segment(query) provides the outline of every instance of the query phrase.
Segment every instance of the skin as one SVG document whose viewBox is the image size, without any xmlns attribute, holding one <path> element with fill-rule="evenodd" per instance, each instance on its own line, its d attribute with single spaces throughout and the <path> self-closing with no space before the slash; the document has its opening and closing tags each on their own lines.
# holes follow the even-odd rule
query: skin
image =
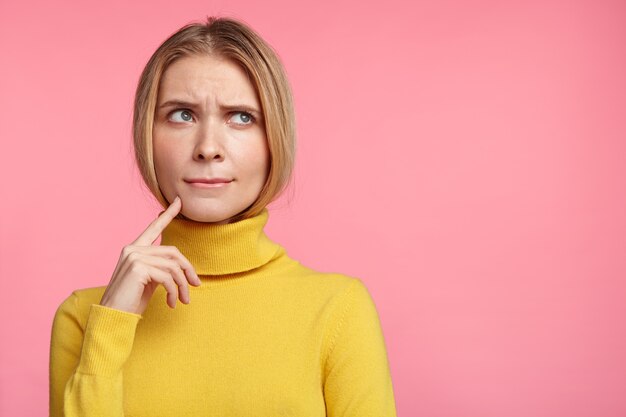
<svg viewBox="0 0 626 417">
<path fill-rule="evenodd" d="M 178 195 L 182 200 L 182 214 L 191 220 L 219 224 L 228 223 L 231 217 L 243 211 L 256 200 L 267 178 L 269 165 L 269 154 L 260 103 L 254 87 L 244 70 L 233 61 L 215 55 L 196 55 L 181 58 L 170 65 L 163 75 L 160 86 L 153 130 L 153 144 L 156 175 L 163 194 L 170 203 Z M 183 180 L 198 177 L 222 177 L 234 180 L 223 188 L 201 188 L 190 185 Z M 162 107 L 170 101 L 181 101 L 185 104 Z"/>
<path fill-rule="evenodd" d="M 189 285 L 200 286 L 201 282 L 189 260 L 175 246 L 164 246 L 152 244 L 179 212 L 194 221 L 226 225 L 230 218 L 244 210 L 257 199 L 268 175 L 269 155 L 259 99 L 245 72 L 234 62 L 210 54 L 180 58 L 167 69 L 161 81 L 153 131 L 153 144 L 156 175 L 163 194 L 170 204 L 135 240 L 123 248 L 113 274 L 100 302 L 103 306 L 142 315 L 157 287 L 162 284 L 167 292 L 167 304 L 174 309 L 178 298 L 184 305 L 190 302 Z M 199 188 L 186 183 L 184 179 L 222 177 L 234 180 L 227 185 L 219 188 Z M 187 103 L 166 107 L 161 106 L 173 99 Z"/>
<path fill-rule="evenodd" d="M 163 285 L 167 292 L 167 303 L 172 309 L 176 307 L 177 298 L 186 305 L 190 302 L 189 285 L 200 286 L 201 282 L 192 265 L 186 257 L 174 246 L 152 245 L 176 215 L 180 212 L 181 202 L 179 198 L 175 198 L 168 208 L 164 211 L 132 242 L 123 248 L 110 281 L 102 296 L 100 304 L 107 307 L 141 315 L 147 307 L 152 296 L 158 285 Z"/>
</svg>

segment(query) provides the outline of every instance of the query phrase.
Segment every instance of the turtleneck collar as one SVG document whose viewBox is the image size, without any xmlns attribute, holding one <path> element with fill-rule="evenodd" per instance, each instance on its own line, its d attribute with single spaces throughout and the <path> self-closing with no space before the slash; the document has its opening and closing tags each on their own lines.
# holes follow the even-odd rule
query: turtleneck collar
<svg viewBox="0 0 626 417">
<path fill-rule="evenodd" d="M 271 260 L 281 246 L 269 239 L 263 229 L 268 220 L 269 214 L 268 209 L 264 208 L 262 212 L 256 216 L 228 224 L 214 224 L 174 218 L 166 227 L 161 234 L 161 245 L 176 246 L 185 257 L 190 261 L 198 275 L 220 275 L 247 271 L 263 265 Z"/>
</svg>

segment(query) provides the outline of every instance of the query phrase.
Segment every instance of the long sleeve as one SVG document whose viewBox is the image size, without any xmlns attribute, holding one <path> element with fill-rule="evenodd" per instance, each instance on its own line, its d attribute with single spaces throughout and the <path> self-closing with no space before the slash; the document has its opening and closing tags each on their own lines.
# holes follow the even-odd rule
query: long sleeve
<svg viewBox="0 0 626 417">
<path fill-rule="evenodd" d="M 359 416 L 396 417 L 396 408 L 392 383 L 384 338 L 378 314 L 373 300 L 364 284 L 359 279 L 354 279 L 344 295 L 336 313 L 330 321 L 330 332 L 325 367 L 324 395 L 328 417 L 354 417 Z"/>
<path fill-rule="evenodd" d="M 90 304 L 86 324 L 81 323 L 78 297 L 75 292 L 62 302 L 55 314 L 52 327 L 50 353 L 50 403 L 50 417 L 88 417 L 95 416 L 102 417 L 111 416 L 120 417 L 124 415 L 123 404 L 123 367 L 131 352 L 137 324 L 143 316 L 94 304 Z"/>
</svg>

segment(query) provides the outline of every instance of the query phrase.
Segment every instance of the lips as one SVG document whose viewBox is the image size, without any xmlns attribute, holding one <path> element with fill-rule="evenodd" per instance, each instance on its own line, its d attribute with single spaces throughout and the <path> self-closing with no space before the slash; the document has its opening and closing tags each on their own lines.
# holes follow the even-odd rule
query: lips
<svg viewBox="0 0 626 417">
<path fill-rule="evenodd" d="M 223 183 L 227 183 L 232 181 L 231 179 L 223 178 L 192 178 L 190 179 L 185 179 L 186 182 L 191 183 L 201 183 L 212 184 Z"/>
</svg>

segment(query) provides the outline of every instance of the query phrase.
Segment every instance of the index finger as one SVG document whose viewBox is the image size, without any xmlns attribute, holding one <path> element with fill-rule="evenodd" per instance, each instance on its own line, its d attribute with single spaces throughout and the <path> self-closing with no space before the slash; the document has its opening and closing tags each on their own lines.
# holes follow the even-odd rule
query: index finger
<svg viewBox="0 0 626 417">
<path fill-rule="evenodd" d="M 182 206 L 181 199 L 177 196 L 167 209 L 164 211 L 154 220 L 150 224 L 139 236 L 136 240 L 131 243 L 132 245 L 149 246 L 159 237 L 164 229 L 179 212 Z"/>
</svg>

